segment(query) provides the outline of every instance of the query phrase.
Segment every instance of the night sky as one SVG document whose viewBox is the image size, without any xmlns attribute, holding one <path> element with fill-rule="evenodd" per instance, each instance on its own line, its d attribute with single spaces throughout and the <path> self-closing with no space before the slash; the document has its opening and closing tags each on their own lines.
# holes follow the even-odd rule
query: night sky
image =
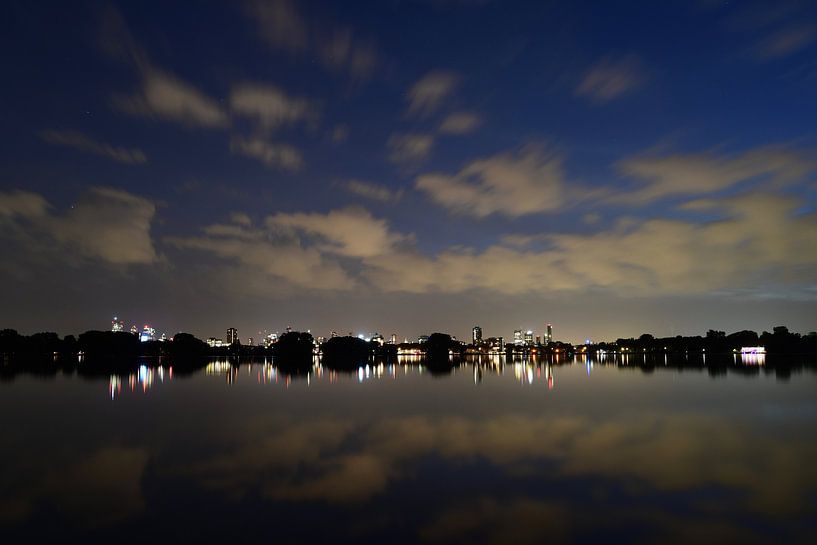
<svg viewBox="0 0 817 545">
<path fill-rule="evenodd" d="M 397 333 L 400 338 L 444 330 L 465 339 L 477 323 L 488 337 L 554 324 L 554 337 L 565 341 L 602 340 L 650 332 L 656 335 L 703 334 L 708 328 L 769 330 L 780 323 L 803 333 L 817 328 L 817 3 L 807 1 L 523 2 L 476 0 L 271 1 L 239 2 L 7 2 L 3 3 L 0 156 L 0 325 L 28 333 L 50 330 L 63 334 L 108 328 L 114 314 L 129 325 L 151 323 L 159 332 L 222 336 L 228 326 L 238 327 L 241 339 L 290 327 L 315 333 Z"/>
</svg>

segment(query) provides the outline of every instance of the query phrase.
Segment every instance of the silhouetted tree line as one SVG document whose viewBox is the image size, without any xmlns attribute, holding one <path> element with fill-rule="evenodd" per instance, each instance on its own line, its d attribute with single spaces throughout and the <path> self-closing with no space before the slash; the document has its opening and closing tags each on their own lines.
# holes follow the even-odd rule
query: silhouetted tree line
<svg viewBox="0 0 817 545">
<path fill-rule="evenodd" d="M 61 338 L 55 333 L 47 332 L 24 336 L 11 329 L 5 329 L 0 332 L 0 373 L 12 374 L 17 370 L 48 373 L 62 368 L 90 374 L 132 371 L 137 367 L 139 358 L 163 358 L 181 372 L 192 371 L 205 366 L 208 359 L 215 357 L 237 358 L 273 357 L 277 366 L 291 372 L 307 372 L 314 362 L 315 344 L 312 334 L 305 332 L 287 332 L 271 347 L 233 345 L 229 347 L 212 348 L 189 333 L 178 333 L 168 342 L 149 341 L 141 343 L 138 337 L 128 332 L 88 331 L 76 337 L 69 335 Z M 764 346 L 769 357 L 792 355 L 817 355 L 817 333 L 799 335 L 780 325 L 769 332 L 740 331 L 728 335 L 722 331 L 709 330 L 705 336 L 656 338 L 646 333 L 637 338 L 619 339 L 612 343 L 600 343 L 589 348 L 593 350 L 609 350 L 644 355 L 638 365 L 647 369 L 653 365 L 669 363 L 656 359 L 669 354 L 673 366 L 688 367 L 717 364 L 719 356 L 726 356 L 745 346 Z M 340 370 L 352 369 L 372 361 L 396 361 L 398 346 L 381 344 L 352 337 L 334 337 L 321 344 L 324 366 Z M 465 345 L 445 333 L 433 333 L 424 344 L 402 345 L 418 349 L 425 354 L 425 363 L 431 370 L 448 371 L 465 353 Z M 569 344 L 552 344 L 568 354 L 572 349 Z M 727 365 L 730 361 L 722 358 L 722 364 Z"/>
<path fill-rule="evenodd" d="M 813 332 L 806 335 L 790 332 L 786 326 L 773 327 L 772 333 L 765 331 L 759 335 L 753 331 L 745 330 L 732 333 L 728 335 L 724 331 L 709 330 L 705 336 L 683 336 L 656 338 L 649 334 L 644 334 L 637 338 L 617 339 L 614 345 L 602 343 L 598 346 L 603 349 L 615 349 L 641 353 L 705 353 L 713 355 L 730 354 L 744 347 L 755 346 L 764 346 L 767 354 L 774 355 L 817 355 L 817 333 Z"/>
</svg>

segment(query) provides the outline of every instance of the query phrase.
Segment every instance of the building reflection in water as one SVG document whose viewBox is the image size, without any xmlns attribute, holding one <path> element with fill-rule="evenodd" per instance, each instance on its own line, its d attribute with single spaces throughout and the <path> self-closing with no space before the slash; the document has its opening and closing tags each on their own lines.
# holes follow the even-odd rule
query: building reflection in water
<svg viewBox="0 0 817 545">
<path fill-rule="evenodd" d="M 146 394 L 156 385 L 173 379 L 173 366 L 167 367 L 162 366 L 152 367 L 145 365 L 141 365 L 136 372 L 126 375 L 110 375 L 109 380 L 108 389 L 111 401 L 123 394 L 123 384 L 127 384 L 127 391 L 134 392 L 141 391 L 141 393 Z"/>
<path fill-rule="evenodd" d="M 555 388 L 555 368 L 566 365 L 582 365 L 588 377 L 593 373 L 594 366 L 651 367 L 659 366 L 680 367 L 688 366 L 707 367 L 706 354 L 674 356 L 670 358 L 665 354 L 655 355 L 598 351 L 593 353 L 578 352 L 575 356 L 556 353 L 550 355 L 540 354 L 507 356 L 503 354 L 470 354 L 459 360 L 452 360 L 451 372 L 434 370 L 430 373 L 437 376 L 454 375 L 464 371 L 473 373 L 473 385 L 480 385 L 489 375 L 499 376 L 511 371 L 519 384 L 529 386 L 544 382 L 549 390 Z M 415 353 L 399 353 L 395 362 L 371 362 L 346 370 L 330 369 L 322 364 L 320 357 L 316 356 L 311 367 L 300 373 L 285 371 L 276 366 L 271 358 L 246 362 L 224 359 L 210 361 L 204 368 L 205 375 L 223 377 L 227 385 L 235 384 L 243 372 L 259 385 L 282 385 L 287 388 L 295 381 L 304 381 L 307 387 L 317 383 L 337 383 L 347 379 L 362 384 L 369 381 L 385 379 L 396 380 L 402 376 L 429 374 L 424 355 Z M 141 365 L 134 374 L 110 376 L 108 388 L 111 399 L 117 398 L 125 391 L 140 391 L 145 394 L 156 385 L 173 378 L 173 367 Z M 766 353 L 735 353 L 727 362 L 737 369 L 756 369 L 766 364 Z"/>
</svg>

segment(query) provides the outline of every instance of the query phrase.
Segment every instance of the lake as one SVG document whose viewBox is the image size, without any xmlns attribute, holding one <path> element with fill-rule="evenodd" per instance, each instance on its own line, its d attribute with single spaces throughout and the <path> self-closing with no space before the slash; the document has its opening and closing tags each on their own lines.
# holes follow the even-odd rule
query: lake
<svg viewBox="0 0 817 545">
<path fill-rule="evenodd" d="M 625 366 L 577 359 L 561 365 L 514 363 L 495 358 L 461 365 L 450 373 L 432 373 L 413 362 L 365 367 L 351 373 L 337 373 L 318 366 L 310 373 L 292 377 L 263 362 L 236 366 L 214 361 L 205 369 L 184 377 L 169 367 L 143 367 L 133 374 L 92 379 L 69 375 L 7 377 L 0 387 L 0 425 L 3 447 L 0 453 L 0 532 L 6 542 L 104 543 L 203 542 L 464 543 L 625 542 L 644 543 L 812 543 L 817 532 L 817 374 L 814 366 L 796 367 L 790 374 L 758 364 L 723 369 Z"/>
</svg>

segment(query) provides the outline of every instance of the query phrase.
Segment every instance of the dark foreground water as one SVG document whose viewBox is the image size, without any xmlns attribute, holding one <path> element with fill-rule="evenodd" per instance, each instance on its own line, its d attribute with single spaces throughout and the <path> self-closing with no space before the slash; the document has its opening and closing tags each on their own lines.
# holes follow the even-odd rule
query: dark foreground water
<svg viewBox="0 0 817 545">
<path fill-rule="evenodd" d="M 575 363 L 571 365 L 467 365 L 441 377 L 415 366 L 370 367 L 348 375 L 317 369 L 307 376 L 288 378 L 269 365 L 243 365 L 237 370 L 219 362 L 192 376 L 182 377 L 168 369 L 143 369 L 134 375 L 95 380 L 59 375 L 47 379 L 23 375 L 0 385 L 0 533 L 4 543 L 311 542 L 360 543 L 546 543 L 550 542 L 743 543 L 813 543 L 817 532 L 817 374 L 807 369 L 786 376 L 756 367 L 713 375 L 706 370 L 640 369 Z"/>
</svg>

